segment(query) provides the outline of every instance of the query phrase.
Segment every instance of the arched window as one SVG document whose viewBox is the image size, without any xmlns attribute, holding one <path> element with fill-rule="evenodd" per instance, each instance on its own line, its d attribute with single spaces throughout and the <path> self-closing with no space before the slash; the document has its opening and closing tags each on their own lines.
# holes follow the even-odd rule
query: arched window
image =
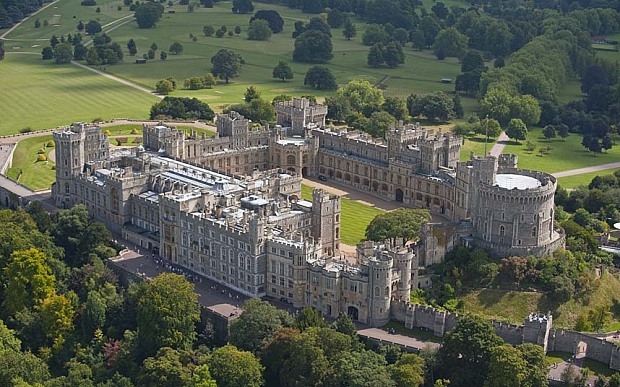
<svg viewBox="0 0 620 387">
<path fill-rule="evenodd" d="M 391 287 L 387 286 L 385 288 L 385 296 L 389 296 L 390 294 L 390 288 Z"/>
<path fill-rule="evenodd" d="M 375 296 L 380 296 L 380 289 L 379 287 L 375 287 Z"/>
<path fill-rule="evenodd" d="M 287 164 L 292 165 L 290 164 L 295 164 L 296 160 L 295 155 L 288 155 L 287 158 Z"/>
<path fill-rule="evenodd" d="M 505 234 L 505 227 L 502 225 L 500 225 L 499 230 L 499 234 L 500 236 L 504 236 Z"/>
<path fill-rule="evenodd" d="M 535 237 L 537 234 L 537 228 L 535 225 L 533 228 L 532 226 L 531 235 L 533 237 Z"/>
</svg>

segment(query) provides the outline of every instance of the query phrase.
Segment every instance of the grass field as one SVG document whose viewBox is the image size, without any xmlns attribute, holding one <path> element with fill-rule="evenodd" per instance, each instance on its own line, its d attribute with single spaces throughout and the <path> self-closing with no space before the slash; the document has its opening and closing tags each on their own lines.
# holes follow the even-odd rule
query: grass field
<svg viewBox="0 0 620 387">
<path fill-rule="evenodd" d="M 466 161 L 470 159 L 470 153 L 474 151 L 474 155 L 481 156 L 485 154 L 485 140 L 487 143 L 487 153 L 491 150 L 497 139 L 493 138 L 486 139 L 485 136 L 475 135 L 465 137 L 463 145 L 461 149 L 460 160 L 462 161 Z"/>
<path fill-rule="evenodd" d="M 7 175 L 11 178 L 34 190 L 38 190 L 49 189 L 51 185 L 55 180 L 55 171 L 52 169 L 55 164 L 51 161 L 37 161 L 37 152 L 40 148 L 44 147 L 46 143 L 52 139 L 51 135 L 29 138 L 19 142 L 14 152 L 12 167 L 7 171 Z M 47 147 L 45 155 L 47 156 L 49 152 L 53 152 L 54 147 Z M 21 177 L 17 178 L 21 171 Z"/>
<path fill-rule="evenodd" d="M 37 130 L 69 124 L 76 121 L 91 121 L 97 117 L 108 119 L 119 117 L 133 117 L 146 118 L 151 105 L 159 99 L 139 91 L 71 65 L 55 65 L 48 61 L 41 61 L 40 56 L 21 54 L 8 54 L 0 64 L 0 118 L 0 135 L 16 133 L 25 126 Z"/>
<path fill-rule="evenodd" d="M 571 176 L 559 178 L 557 183 L 563 188 L 568 188 L 566 189 L 576 188 L 580 186 L 588 186 L 588 185 L 594 177 L 608 175 L 612 174 L 620 169 L 616 168 L 615 169 L 611 169 Z"/>
<path fill-rule="evenodd" d="M 473 291 L 461 297 L 465 305 L 464 310 L 491 318 L 521 324 L 526 316 L 533 311 L 551 311 L 553 315 L 554 326 L 564 328 L 573 328 L 578 316 L 584 314 L 600 305 L 611 305 L 610 295 L 620 294 L 620 281 L 612 275 L 607 273 L 602 277 L 599 287 L 591 294 L 589 302 L 585 303 L 579 302 L 573 299 L 559 305 L 551 301 L 544 293 L 532 292 L 520 292 L 490 289 L 482 289 Z M 610 328 L 613 323 L 620 321 L 620 316 L 613 316 L 613 322 L 609 323 Z"/>
<path fill-rule="evenodd" d="M 435 336 L 432 332 L 425 331 L 419 328 L 415 327 L 411 329 L 405 327 L 401 322 L 391 321 L 382 327 L 387 329 L 392 328 L 397 333 L 405 336 L 412 337 L 436 343 L 441 343 L 443 338 Z"/>
<path fill-rule="evenodd" d="M 616 146 L 607 153 L 603 153 L 595 154 L 586 150 L 581 144 L 582 138 L 579 134 L 571 133 L 569 137 L 564 141 L 559 138 L 548 140 L 543 137 L 541 128 L 530 128 L 528 139 L 538 146 L 536 151 L 532 153 L 526 152 L 525 147 L 526 140 L 518 144 L 514 142 L 507 145 L 504 149 L 504 153 L 513 153 L 519 156 L 518 163 L 520 168 L 542 171 L 550 173 L 615 162 L 620 159 L 620 147 Z M 537 149 L 549 146 L 552 148 L 548 155 L 540 156 Z"/>
<path fill-rule="evenodd" d="M 569 102 L 583 99 L 583 94 L 580 89 L 581 83 L 577 80 L 571 80 L 564 84 L 560 90 L 559 97 L 559 102 L 563 104 L 569 103 Z"/>
<path fill-rule="evenodd" d="M 365 229 L 370 222 L 375 216 L 384 212 L 384 211 L 376 208 L 361 204 L 355 201 L 345 198 L 341 198 L 341 242 L 348 245 L 354 246 L 365 239 Z M 302 185 L 302 198 L 306 200 L 312 200 L 312 187 Z"/>
</svg>

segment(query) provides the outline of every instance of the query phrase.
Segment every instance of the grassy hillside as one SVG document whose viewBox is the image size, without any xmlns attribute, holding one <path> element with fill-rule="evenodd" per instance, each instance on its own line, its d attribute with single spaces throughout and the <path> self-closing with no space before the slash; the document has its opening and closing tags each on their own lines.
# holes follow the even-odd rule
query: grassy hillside
<svg viewBox="0 0 620 387">
<path fill-rule="evenodd" d="M 609 175 L 620 169 L 614 168 L 616 169 L 609 169 L 600 171 L 571 176 L 559 178 L 558 183 L 561 187 L 566 188 L 576 188 L 580 186 L 587 186 L 595 176 L 600 176 Z"/>
<path fill-rule="evenodd" d="M 593 292 L 588 302 L 578 302 L 574 300 L 558 305 L 554 303 L 543 293 L 506 291 L 494 289 L 483 289 L 473 291 L 459 298 L 465 303 L 465 310 L 492 318 L 517 323 L 523 323 L 524 318 L 533 311 L 552 311 L 555 327 L 573 328 L 578 316 L 584 314 L 600 305 L 606 305 L 611 307 L 613 295 L 620 295 L 620 281 L 611 274 L 606 274 L 601 278 L 599 287 Z M 620 321 L 620 315 L 614 315 L 614 322 Z"/>
</svg>

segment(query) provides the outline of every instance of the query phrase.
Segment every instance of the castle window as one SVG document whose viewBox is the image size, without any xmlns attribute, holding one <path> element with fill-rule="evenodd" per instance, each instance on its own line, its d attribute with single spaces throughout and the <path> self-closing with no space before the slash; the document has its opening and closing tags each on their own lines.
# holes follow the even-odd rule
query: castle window
<svg viewBox="0 0 620 387">
<path fill-rule="evenodd" d="M 517 245 L 521 245 L 521 241 L 520 238 L 517 242 Z"/>
<path fill-rule="evenodd" d="M 533 228 L 532 226 L 531 235 L 533 237 L 535 237 L 537 234 L 537 228 L 535 225 Z"/>
<path fill-rule="evenodd" d="M 505 234 L 505 228 L 502 224 L 499 229 L 499 234 L 500 236 L 504 236 Z"/>
<path fill-rule="evenodd" d="M 380 296 L 380 289 L 379 287 L 375 287 L 375 296 Z"/>
<path fill-rule="evenodd" d="M 502 212 L 501 215 L 501 220 L 504 220 L 505 218 L 505 213 Z"/>
<path fill-rule="evenodd" d="M 390 292 L 390 290 L 389 286 L 386 286 L 385 289 L 385 296 L 389 296 Z"/>
</svg>

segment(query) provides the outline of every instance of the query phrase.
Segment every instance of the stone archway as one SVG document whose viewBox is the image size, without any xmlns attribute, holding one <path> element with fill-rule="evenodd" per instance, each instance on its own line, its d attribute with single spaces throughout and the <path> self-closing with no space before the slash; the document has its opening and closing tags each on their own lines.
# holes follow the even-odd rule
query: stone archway
<svg viewBox="0 0 620 387">
<path fill-rule="evenodd" d="M 302 177 L 307 177 L 307 167 L 303 167 L 302 170 Z"/>
<path fill-rule="evenodd" d="M 349 306 L 347 311 L 347 315 L 354 321 L 358 321 L 359 317 L 359 311 L 356 307 L 352 306 Z"/>
<path fill-rule="evenodd" d="M 396 201 L 401 203 L 403 202 L 404 194 L 402 190 L 400 189 L 396 189 L 395 194 Z"/>
</svg>

